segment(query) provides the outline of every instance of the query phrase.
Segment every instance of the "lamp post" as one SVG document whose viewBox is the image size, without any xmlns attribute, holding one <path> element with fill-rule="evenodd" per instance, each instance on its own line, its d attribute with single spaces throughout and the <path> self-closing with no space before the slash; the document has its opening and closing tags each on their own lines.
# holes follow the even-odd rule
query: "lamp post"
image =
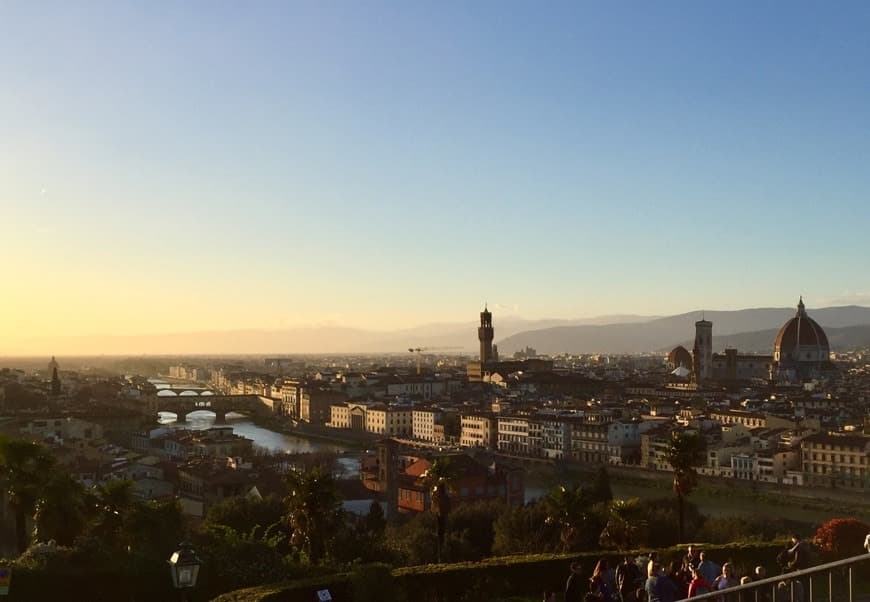
<svg viewBox="0 0 870 602">
<path fill-rule="evenodd" d="M 173 553 L 168 561 L 173 582 L 173 586 L 179 590 L 182 601 L 186 600 L 186 595 L 187 591 L 193 588 L 196 584 L 201 563 L 194 550 L 188 542 L 180 542 L 178 550 Z"/>
</svg>

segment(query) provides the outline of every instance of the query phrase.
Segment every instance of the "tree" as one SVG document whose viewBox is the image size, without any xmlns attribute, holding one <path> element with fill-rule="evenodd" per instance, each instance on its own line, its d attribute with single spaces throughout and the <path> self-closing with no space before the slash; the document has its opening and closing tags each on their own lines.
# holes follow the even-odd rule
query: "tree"
<svg viewBox="0 0 870 602">
<path fill-rule="evenodd" d="M 285 500 L 288 509 L 287 520 L 291 531 L 290 538 L 291 545 L 310 562 L 315 564 L 321 561 L 329 550 L 331 541 L 335 534 L 341 519 L 340 502 L 332 474 L 318 466 L 304 472 L 292 471 L 286 475 L 290 493 Z"/>
<path fill-rule="evenodd" d="M 648 524 L 644 517 L 643 510 L 637 497 L 629 500 L 614 500 L 609 503 L 607 524 L 601 534 L 600 541 L 602 545 L 614 547 L 620 550 L 629 550 L 638 545 L 644 537 Z"/>
<path fill-rule="evenodd" d="M 386 527 L 386 521 L 383 508 L 377 500 L 372 500 L 369 510 L 365 518 L 365 528 L 368 533 L 376 536 L 380 536 L 383 534 Z"/>
<path fill-rule="evenodd" d="M 460 505 L 451 512 L 448 523 L 448 530 L 452 537 L 447 539 L 450 549 L 449 559 L 451 563 L 466 560 L 479 560 L 492 555 L 494 539 L 494 524 L 498 519 L 508 508 L 503 500 L 483 500 Z"/>
<path fill-rule="evenodd" d="M 434 513 L 424 512 L 413 516 L 397 525 L 389 525 L 385 531 L 385 541 L 387 549 L 399 565 L 417 565 L 433 563 L 437 561 L 437 518 Z"/>
<path fill-rule="evenodd" d="M 95 521 L 90 534 L 94 536 L 105 545 L 116 550 L 122 550 L 126 548 L 127 543 L 124 536 L 125 523 L 136 505 L 132 481 L 126 480 L 112 480 L 98 485 L 96 490 L 95 505 Z"/>
<path fill-rule="evenodd" d="M 606 466 L 600 466 L 596 473 L 596 475 L 591 494 L 593 499 L 597 502 L 609 502 L 614 499 L 610 483 L 609 476 Z"/>
<path fill-rule="evenodd" d="M 35 513 L 39 501 L 43 496 L 45 485 L 51 478 L 54 465 L 54 459 L 45 448 L 35 443 L 16 439 L 0 438 L 0 476 L 5 486 L 9 504 L 14 513 L 17 550 L 21 553 L 27 549 L 29 542 L 27 530 L 27 518 Z"/>
<path fill-rule="evenodd" d="M 180 504 L 174 500 L 168 501 L 135 501 L 129 508 L 128 514 L 124 517 L 121 540 L 134 558 L 142 564 L 154 566 L 167 558 L 177 548 L 180 536 L 187 531 L 186 519 L 182 512 Z"/>
<path fill-rule="evenodd" d="M 432 512 L 436 515 L 436 534 L 437 538 L 436 557 L 441 563 L 441 555 L 446 535 L 448 518 L 451 510 L 451 499 L 450 495 L 455 477 L 454 470 L 448 458 L 438 458 L 423 475 L 423 481 L 430 494 Z"/>
<path fill-rule="evenodd" d="M 544 504 L 547 514 L 547 523 L 558 527 L 561 551 L 566 552 L 579 551 L 596 545 L 601 531 L 604 526 L 603 522 L 593 509 L 594 501 L 588 491 L 581 487 L 571 488 L 560 486 L 553 489 L 544 500 Z"/>
<path fill-rule="evenodd" d="M 684 532 L 685 512 L 684 503 L 685 499 L 693 490 L 697 484 L 697 474 L 696 467 L 703 462 L 705 455 L 705 443 L 703 438 L 695 433 L 674 431 L 667 452 L 667 459 L 674 472 L 673 489 L 678 501 L 678 534 L 679 542 L 684 541 Z"/>
<path fill-rule="evenodd" d="M 287 537 L 274 530 L 266 530 L 256 527 L 247 532 L 240 532 L 228 526 L 214 523 L 204 525 L 203 530 L 198 533 L 195 545 L 203 560 L 203 574 L 200 579 L 208 590 L 210 598 L 220 593 L 239 588 L 301 577 L 311 569 L 294 563 L 280 553 L 281 541 Z"/>
<path fill-rule="evenodd" d="M 286 515 L 286 507 L 282 500 L 271 495 L 261 499 L 241 496 L 226 499 L 210 507 L 206 516 L 206 525 L 224 525 L 240 533 L 249 533 L 256 526 L 266 529 L 272 525 L 281 523 Z"/>
<path fill-rule="evenodd" d="M 506 509 L 496 520 L 493 526 L 494 532 L 493 553 L 498 556 L 533 552 L 537 553 L 557 551 L 560 547 L 558 526 L 547 522 L 548 516 L 544 503 L 532 503 L 525 506 Z"/>
<path fill-rule="evenodd" d="M 93 501 L 88 491 L 69 474 L 55 473 L 46 484 L 41 499 L 37 502 L 35 514 L 35 535 L 38 540 L 43 541 L 55 540 L 61 546 L 72 546 L 78 537 L 84 533 L 93 511 Z"/>
</svg>

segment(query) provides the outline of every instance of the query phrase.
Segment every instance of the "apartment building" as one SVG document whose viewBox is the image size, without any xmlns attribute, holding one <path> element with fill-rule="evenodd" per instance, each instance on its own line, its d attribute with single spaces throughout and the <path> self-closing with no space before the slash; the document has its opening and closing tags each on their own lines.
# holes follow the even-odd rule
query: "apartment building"
<svg viewBox="0 0 870 602">
<path fill-rule="evenodd" d="M 497 423 L 495 417 L 490 414 L 465 414 L 461 416 L 460 425 L 461 429 L 460 434 L 460 445 L 463 447 L 479 447 L 491 449 L 495 449 L 497 444 Z"/>
<path fill-rule="evenodd" d="M 435 426 L 441 415 L 440 411 L 430 408 L 416 408 L 412 410 L 412 437 L 418 440 L 430 442 L 436 442 L 435 430 Z"/>
<path fill-rule="evenodd" d="M 804 437 L 801 444 L 803 471 L 807 485 L 814 486 L 835 487 L 862 490 L 870 490 L 870 437 L 862 435 L 845 435 L 818 433 Z"/>
<path fill-rule="evenodd" d="M 499 452 L 515 455 L 520 455 L 525 456 L 529 455 L 529 449 L 530 421 L 529 417 L 515 416 L 505 416 L 499 415 L 497 418 L 497 448 Z"/>
<path fill-rule="evenodd" d="M 331 416 L 332 406 L 346 401 L 347 397 L 343 392 L 311 387 L 302 387 L 299 408 L 299 419 L 310 424 L 320 425 L 324 425 L 331 420 Z"/>
<path fill-rule="evenodd" d="M 367 408 L 365 415 L 366 431 L 390 437 L 411 437 L 412 433 L 412 411 L 410 407 L 402 407 L 379 405 L 375 405 Z"/>
</svg>

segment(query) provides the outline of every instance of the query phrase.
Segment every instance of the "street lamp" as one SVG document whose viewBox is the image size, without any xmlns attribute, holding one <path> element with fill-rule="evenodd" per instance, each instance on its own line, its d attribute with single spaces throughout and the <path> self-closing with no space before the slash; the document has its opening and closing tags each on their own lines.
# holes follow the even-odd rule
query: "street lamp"
<svg viewBox="0 0 870 602">
<path fill-rule="evenodd" d="M 201 563 L 194 550 L 188 542 L 180 542 L 178 550 L 173 553 L 167 562 L 169 564 L 174 587 L 182 591 L 182 599 L 184 599 L 184 591 L 193 588 L 196 584 Z"/>
</svg>

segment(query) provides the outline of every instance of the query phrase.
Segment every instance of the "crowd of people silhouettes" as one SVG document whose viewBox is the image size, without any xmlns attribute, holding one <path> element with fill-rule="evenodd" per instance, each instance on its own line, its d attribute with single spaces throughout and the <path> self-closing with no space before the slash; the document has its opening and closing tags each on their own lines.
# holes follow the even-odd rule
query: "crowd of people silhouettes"
<svg viewBox="0 0 870 602">
<path fill-rule="evenodd" d="M 722 591 L 721 596 L 715 598 L 717 602 L 740 602 L 735 592 L 729 593 L 725 590 L 767 578 L 767 570 L 761 565 L 739 576 L 735 564 L 729 560 L 719 565 L 705 551 L 689 545 L 683 558 L 666 564 L 660 561 L 655 551 L 643 556 L 626 556 L 616 563 L 610 563 L 604 557 L 596 563 L 589 579 L 583 578 L 580 562 L 573 563 L 564 591 L 564 602 L 674 602 L 704 594 Z M 808 580 L 804 577 L 787 578 L 788 573 L 809 568 L 814 564 L 814 553 L 812 545 L 794 533 L 789 544 L 776 558 L 784 578 L 774 588 L 761 590 L 757 598 L 759 602 L 808 602 Z M 556 602 L 556 592 L 544 592 L 544 602 Z M 864 548 L 870 554 L 870 533 L 864 541 Z"/>
</svg>

